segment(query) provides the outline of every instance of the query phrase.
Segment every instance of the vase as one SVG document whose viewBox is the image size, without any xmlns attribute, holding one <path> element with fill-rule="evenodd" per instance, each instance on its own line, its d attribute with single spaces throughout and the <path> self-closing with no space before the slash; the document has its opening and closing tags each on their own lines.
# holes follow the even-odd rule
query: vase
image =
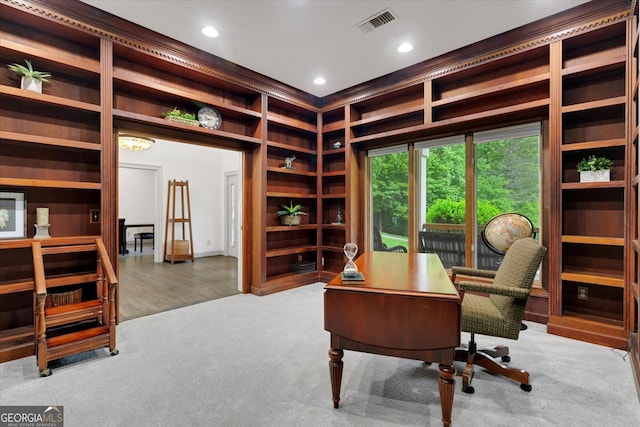
<svg viewBox="0 0 640 427">
<path fill-rule="evenodd" d="M 30 77 L 23 76 L 21 79 L 21 89 L 26 90 L 33 91 L 38 93 L 42 93 L 42 81 L 34 78 Z"/>
<path fill-rule="evenodd" d="M 605 182 L 610 181 L 610 170 L 599 170 L 595 171 L 580 171 L 580 182 Z"/>
<path fill-rule="evenodd" d="M 298 214 L 297 216 L 283 215 L 284 216 L 280 216 L 281 225 L 286 225 L 290 226 L 295 225 L 299 225 L 301 221 L 301 218 Z"/>
</svg>

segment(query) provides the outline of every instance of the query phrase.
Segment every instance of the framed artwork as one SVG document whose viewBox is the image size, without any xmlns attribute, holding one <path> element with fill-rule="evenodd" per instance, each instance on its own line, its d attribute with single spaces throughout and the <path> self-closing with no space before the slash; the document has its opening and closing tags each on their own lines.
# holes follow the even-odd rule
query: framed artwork
<svg viewBox="0 0 640 427">
<path fill-rule="evenodd" d="M 0 239 L 5 239 L 26 238 L 26 200 L 24 192 L 0 192 Z"/>
</svg>

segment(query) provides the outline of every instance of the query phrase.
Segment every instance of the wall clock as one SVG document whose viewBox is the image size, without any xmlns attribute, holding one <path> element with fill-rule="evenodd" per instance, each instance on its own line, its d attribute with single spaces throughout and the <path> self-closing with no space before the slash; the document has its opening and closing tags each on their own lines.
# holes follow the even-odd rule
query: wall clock
<svg viewBox="0 0 640 427">
<path fill-rule="evenodd" d="M 197 116 L 200 124 L 203 127 L 214 130 L 220 128 L 222 121 L 220 113 L 214 108 L 206 106 L 200 109 Z"/>
</svg>

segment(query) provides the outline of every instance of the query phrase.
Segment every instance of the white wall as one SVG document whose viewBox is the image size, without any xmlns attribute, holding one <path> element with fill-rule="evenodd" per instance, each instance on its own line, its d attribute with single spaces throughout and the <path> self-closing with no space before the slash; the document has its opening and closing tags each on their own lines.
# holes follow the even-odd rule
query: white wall
<svg viewBox="0 0 640 427">
<path fill-rule="evenodd" d="M 242 188 L 241 177 L 241 153 L 232 151 L 168 141 L 158 140 L 149 150 L 136 152 L 119 149 L 120 172 L 119 177 L 119 218 L 126 218 L 126 223 L 139 223 L 156 222 L 156 244 L 163 246 L 167 198 L 168 181 L 174 179 L 189 182 L 194 251 L 195 257 L 224 254 L 225 248 L 225 205 L 224 172 L 238 171 L 239 181 L 239 188 Z M 161 188 L 156 190 L 155 171 L 147 169 L 156 169 L 160 177 Z M 155 201 L 153 193 L 160 198 Z"/>
</svg>

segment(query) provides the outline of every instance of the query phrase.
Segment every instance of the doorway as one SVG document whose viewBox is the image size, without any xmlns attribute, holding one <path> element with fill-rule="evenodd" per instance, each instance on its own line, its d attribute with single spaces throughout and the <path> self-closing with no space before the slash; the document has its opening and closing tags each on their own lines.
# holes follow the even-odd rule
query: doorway
<svg viewBox="0 0 640 427">
<path fill-rule="evenodd" d="M 157 140 L 149 150 L 134 152 L 119 149 L 119 172 L 126 171 L 133 175 L 139 182 L 128 185 L 136 189 L 145 206 L 143 211 L 153 210 L 154 238 L 153 256 L 149 256 L 151 241 L 145 242 L 143 256 L 124 258 L 120 255 L 120 281 L 122 289 L 119 306 L 125 320 L 136 317 L 130 313 L 137 308 L 153 310 L 151 306 L 164 307 L 163 311 L 230 295 L 241 292 L 241 214 L 241 182 L 242 152 L 171 141 Z M 167 187 L 167 182 L 172 179 L 189 180 L 191 212 L 193 229 L 193 250 L 196 258 L 194 263 L 186 262 L 181 265 L 173 265 L 163 262 Z M 235 202 L 235 233 L 232 237 L 235 242 L 235 252 L 227 248 L 227 215 L 229 202 Z M 127 298 L 136 298 L 136 294 L 142 298 L 159 298 L 153 305 L 146 301 L 138 303 L 127 301 Z M 128 196 L 122 194 L 127 191 L 126 183 L 119 179 L 119 200 L 124 201 Z M 132 292 L 131 285 L 143 289 L 146 283 L 150 284 L 147 292 Z M 227 191 L 227 184 L 236 190 L 236 196 L 231 198 Z M 166 289 L 166 296 L 154 295 L 158 289 Z M 227 183 L 230 176 L 234 185 Z M 130 254 L 133 250 L 133 245 L 129 245 Z M 147 188 L 139 188 L 145 182 Z M 132 222 L 126 217 L 127 224 Z M 143 311 L 142 315 L 151 314 Z"/>
<path fill-rule="evenodd" d="M 162 166 L 119 162 L 119 187 L 118 191 L 119 209 L 119 218 L 125 218 L 125 236 L 126 248 L 131 252 L 130 244 L 135 233 L 142 231 L 150 231 L 154 232 L 153 251 L 153 262 L 162 262 L 162 247 L 163 231 L 159 220 L 162 216 L 162 199 L 161 195 L 162 181 Z M 153 228 L 145 227 L 136 228 L 129 226 L 137 224 L 153 224 Z M 140 253 L 142 253 L 142 247 L 145 241 L 140 241 Z M 121 186 L 126 185 L 126 192 Z"/>
</svg>

